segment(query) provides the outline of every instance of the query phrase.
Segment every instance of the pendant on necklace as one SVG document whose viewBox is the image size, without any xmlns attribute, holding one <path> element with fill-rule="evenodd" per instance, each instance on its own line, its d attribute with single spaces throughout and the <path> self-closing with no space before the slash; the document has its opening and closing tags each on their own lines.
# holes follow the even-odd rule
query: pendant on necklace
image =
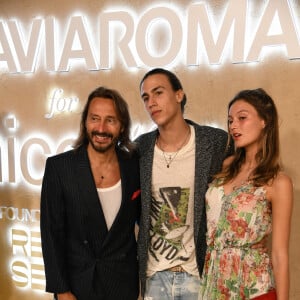
<svg viewBox="0 0 300 300">
<path fill-rule="evenodd" d="M 172 155 L 169 155 L 167 156 L 164 151 L 162 151 L 163 155 L 166 165 L 167 168 L 170 168 L 171 163 L 172 163 L 176 156 L 178 152 L 178 150 L 172 158 Z"/>
</svg>

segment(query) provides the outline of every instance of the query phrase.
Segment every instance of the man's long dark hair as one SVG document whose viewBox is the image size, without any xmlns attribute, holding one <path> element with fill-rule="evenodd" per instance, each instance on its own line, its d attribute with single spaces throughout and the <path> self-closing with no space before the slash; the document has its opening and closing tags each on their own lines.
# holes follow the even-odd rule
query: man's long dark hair
<svg viewBox="0 0 300 300">
<path fill-rule="evenodd" d="M 123 129 L 118 138 L 117 146 L 122 149 L 130 152 L 135 148 L 134 144 L 130 139 L 130 135 L 131 119 L 129 113 L 128 105 L 124 99 L 118 91 L 101 86 L 91 92 L 86 103 L 81 116 L 80 131 L 78 138 L 75 142 L 74 147 L 76 149 L 83 145 L 88 145 L 89 141 L 87 133 L 86 125 L 85 125 L 87 117 L 90 104 L 93 99 L 97 97 L 101 98 L 110 99 L 114 102 L 114 105 L 116 110 L 117 116 L 121 124 L 121 128 Z"/>
</svg>

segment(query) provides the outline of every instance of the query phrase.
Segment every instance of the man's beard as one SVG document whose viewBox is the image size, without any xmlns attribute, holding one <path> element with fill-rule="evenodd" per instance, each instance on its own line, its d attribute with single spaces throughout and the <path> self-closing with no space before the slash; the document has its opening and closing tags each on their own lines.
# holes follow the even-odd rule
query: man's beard
<svg viewBox="0 0 300 300">
<path fill-rule="evenodd" d="M 114 137 L 111 133 L 103 132 L 92 131 L 89 135 L 89 133 L 87 134 L 88 136 L 89 143 L 90 143 L 94 150 L 100 153 L 104 153 L 115 146 L 117 143 L 118 137 Z M 93 142 L 93 136 L 97 136 L 101 137 L 110 138 L 111 140 L 111 142 L 102 146 L 97 144 Z"/>
</svg>

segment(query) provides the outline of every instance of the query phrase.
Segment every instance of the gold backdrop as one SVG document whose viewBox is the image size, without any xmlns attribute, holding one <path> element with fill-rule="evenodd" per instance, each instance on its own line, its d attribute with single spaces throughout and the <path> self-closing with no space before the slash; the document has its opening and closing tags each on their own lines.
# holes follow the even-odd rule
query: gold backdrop
<svg viewBox="0 0 300 300">
<path fill-rule="evenodd" d="M 294 181 L 295 194 L 290 253 L 291 279 L 291 300 L 300 299 L 300 287 L 297 283 L 300 275 L 299 251 L 300 235 L 298 230 L 300 209 L 299 198 L 300 141 L 299 137 L 300 53 L 300 8 L 298 0 L 264 1 L 244 0 L 212 1 L 150 1 L 128 0 L 124 1 L 70 0 L 58 1 L 0 0 L 0 229 L 0 300 L 50 299 L 50 295 L 43 292 L 45 284 L 40 244 L 39 221 L 39 202 L 41 181 L 46 157 L 68 149 L 78 132 L 81 109 L 89 93 L 96 87 L 102 85 L 119 90 L 128 101 L 133 122 L 132 138 L 154 127 L 145 112 L 139 96 L 139 81 L 145 72 L 155 66 L 161 66 L 176 72 L 183 84 L 188 100 L 185 116 L 199 123 L 225 128 L 227 102 L 241 89 L 262 87 L 273 97 L 277 105 L 280 117 L 281 150 L 283 165 Z"/>
</svg>

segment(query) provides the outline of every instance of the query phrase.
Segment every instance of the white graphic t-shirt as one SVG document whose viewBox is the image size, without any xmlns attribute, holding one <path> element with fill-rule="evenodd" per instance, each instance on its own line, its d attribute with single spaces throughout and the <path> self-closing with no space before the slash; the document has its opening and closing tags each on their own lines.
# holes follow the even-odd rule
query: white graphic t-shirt
<svg viewBox="0 0 300 300">
<path fill-rule="evenodd" d="M 195 255 L 195 249 L 193 229 L 194 209 L 194 185 L 195 163 L 195 134 L 193 126 L 190 126 L 191 134 L 189 142 L 176 153 L 164 152 L 156 146 L 154 152 L 154 160 L 152 174 L 152 189 L 150 239 L 149 254 L 147 276 L 152 276 L 155 272 L 166 270 L 174 266 L 180 265 L 189 273 L 199 277 Z"/>
</svg>

